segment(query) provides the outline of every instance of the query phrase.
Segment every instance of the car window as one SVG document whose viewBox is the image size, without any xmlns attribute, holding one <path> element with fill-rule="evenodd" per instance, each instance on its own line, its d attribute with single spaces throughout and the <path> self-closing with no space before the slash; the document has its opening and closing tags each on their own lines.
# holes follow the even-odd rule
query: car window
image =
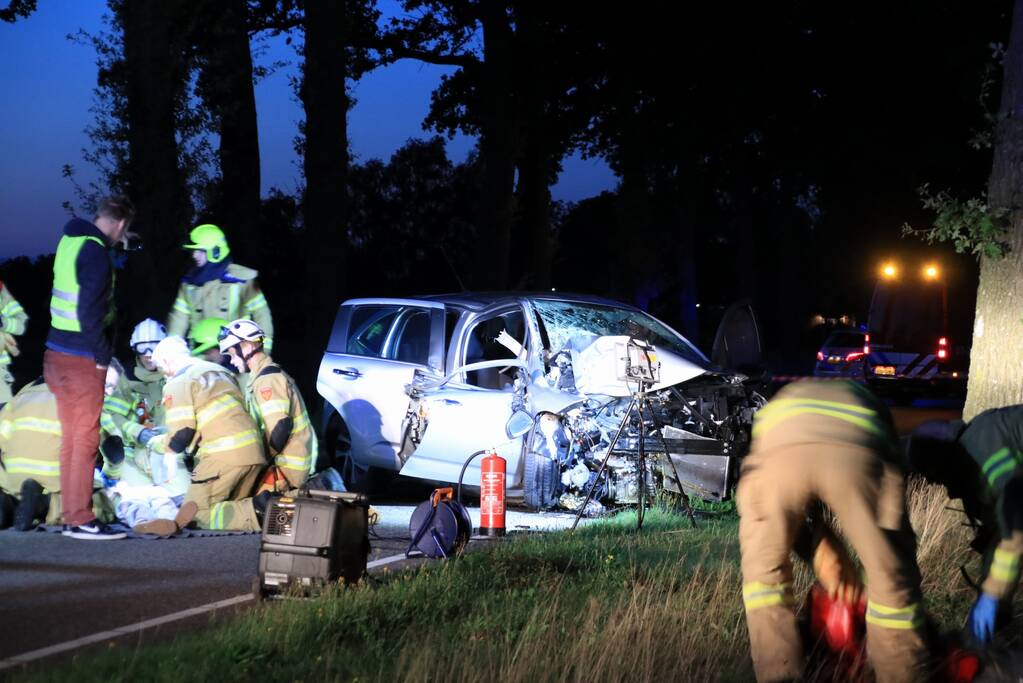
<svg viewBox="0 0 1023 683">
<path fill-rule="evenodd" d="M 824 345 L 828 347 L 856 347 L 864 345 L 864 335 L 856 333 L 835 333 L 828 337 Z"/>
<path fill-rule="evenodd" d="M 389 332 L 399 311 L 397 306 L 356 306 L 352 311 L 346 348 L 346 354 L 383 358 L 384 346 Z"/>
<path fill-rule="evenodd" d="M 468 333 L 464 364 L 493 360 L 512 359 L 517 358 L 516 354 L 509 346 L 515 343 L 507 341 L 508 336 L 520 345 L 525 346 L 525 320 L 521 310 L 517 309 L 493 317 L 481 320 L 474 324 Z M 510 387 L 514 379 L 514 373 L 502 373 L 500 367 L 466 372 L 466 382 L 483 388 L 498 389 L 505 389 Z M 506 343 L 501 343 L 498 338 L 505 339 Z"/>
<path fill-rule="evenodd" d="M 395 333 L 395 339 L 392 345 L 392 351 L 387 355 L 395 360 L 424 365 L 428 365 L 430 345 L 431 321 L 430 311 L 413 309 L 399 319 Z"/>
</svg>

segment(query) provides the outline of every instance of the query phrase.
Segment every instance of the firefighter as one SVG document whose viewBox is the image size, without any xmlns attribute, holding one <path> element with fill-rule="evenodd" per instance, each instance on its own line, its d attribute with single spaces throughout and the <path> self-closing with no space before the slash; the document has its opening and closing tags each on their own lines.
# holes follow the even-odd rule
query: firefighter
<svg viewBox="0 0 1023 683">
<path fill-rule="evenodd" d="M 266 334 L 253 320 L 236 320 L 222 328 L 219 337 L 219 351 L 225 354 L 238 372 L 249 375 L 246 391 L 246 406 L 262 432 L 265 450 L 270 459 L 275 491 L 282 492 L 302 486 L 315 466 L 317 451 L 317 443 L 303 399 L 294 380 L 275 363 L 264 348 Z"/>
<path fill-rule="evenodd" d="M 61 523 L 61 497 L 60 462 L 61 426 L 57 416 L 57 401 L 41 377 L 20 391 L 0 411 L 0 511 L 0 528 L 11 526 L 23 531 L 32 528 L 37 520 L 52 524 Z"/>
<path fill-rule="evenodd" d="M 8 368 L 13 358 L 19 354 L 18 346 L 14 337 L 22 335 L 25 331 L 28 317 L 21 305 L 14 298 L 4 283 L 0 281 L 0 408 L 12 398 L 12 387 L 14 379 Z"/>
<path fill-rule="evenodd" d="M 233 367 L 224 357 L 218 346 L 220 330 L 228 323 L 227 319 L 214 317 L 201 320 L 189 329 L 189 338 L 192 355 L 213 363 L 217 363 L 233 371 Z"/>
<path fill-rule="evenodd" d="M 205 224 L 195 227 L 190 233 L 190 242 L 182 246 L 191 251 L 195 265 L 183 279 L 178 294 L 168 318 L 168 334 L 184 337 L 190 328 L 206 317 L 218 317 L 230 320 L 246 315 L 257 321 L 267 336 L 267 348 L 272 348 L 273 324 L 267 302 L 256 280 L 257 271 L 232 263 L 228 243 L 222 230 L 216 225 Z"/>
<path fill-rule="evenodd" d="M 971 546 L 984 555 L 979 593 L 967 619 L 967 630 L 978 645 L 988 645 L 996 629 L 1010 619 L 1012 598 L 1019 581 L 1021 557 L 1023 553 L 1023 468 L 1019 465 L 1023 454 L 1023 404 L 983 411 L 967 424 L 959 420 L 926 422 L 914 430 L 909 442 L 909 457 L 912 467 L 930 481 L 945 486 L 949 497 L 962 499 L 964 511 L 977 534 Z"/>
<path fill-rule="evenodd" d="M 154 350 L 153 360 L 167 378 L 162 400 L 166 411 L 167 433 L 152 438 L 158 447 L 182 457 L 194 453 L 194 467 L 190 484 L 177 517 L 173 520 L 157 519 L 135 526 L 138 533 L 172 534 L 194 521 L 202 528 L 219 528 L 216 517 L 216 504 L 250 497 L 265 463 L 261 440 L 255 424 L 245 408 L 244 398 L 233 378 L 223 367 L 193 357 L 184 339 L 173 335 L 161 341 Z"/>
<path fill-rule="evenodd" d="M 867 653 L 880 682 L 922 680 L 927 661 L 924 613 L 921 604 L 919 571 L 915 559 L 915 539 L 906 513 L 904 473 L 888 408 L 865 389 L 851 382 L 803 381 L 787 385 L 755 416 L 751 454 L 744 459 L 737 494 L 739 512 L 744 604 L 749 628 L 753 663 L 758 682 L 800 679 L 805 663 L 795 615 L 790 552 L 799 545 L 805 560 L 812 556 L 815 574 L 830 594 L 855 599 L 860 582 L 841 544 L 832 532 L 809 534 L 806 522 L 808 510 L 820 506 L 829 507 L 865 568 L 867 599 Z"/>
</svg>

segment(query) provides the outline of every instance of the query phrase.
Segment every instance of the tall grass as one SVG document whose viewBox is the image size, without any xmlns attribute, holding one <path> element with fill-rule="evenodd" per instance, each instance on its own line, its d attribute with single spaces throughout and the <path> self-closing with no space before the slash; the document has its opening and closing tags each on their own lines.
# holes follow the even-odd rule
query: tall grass
<svg viewBox="0 0 1023 683">
<path fill-rule="evenodd" d="M 518 539 L 493 549 L 351 589 L 337 591 L 311 602 L 289 602 L 262 607 L 241 618 L 171 644 L 137 650 L 117 648 L 74 668 L 74 678 L 89 680 L 190 680 L 373 681 L 531 682 L 620 681 L 746 681 L 752 679 L 738 565 L 737 517 L 705 521 L 694 532 L 684 517 L 662 512 L 649 512 L 642 533 L 635 533 L 633 514 L 579 532 Z M 912 522 L 919 535 L 919 554 L 928 604 L 946 627 L 959 626 L 973 595 L 960 581 L 957 567 L 966 560 L 969 535 L 939 489 L 913 483 L 909 503 Z M 35 674 L 41 680 L 63 680 L 71 676 L 69 667 Z M 812 577 L 797 564 L 796 590 L 803 595 Z"/>
</svg>

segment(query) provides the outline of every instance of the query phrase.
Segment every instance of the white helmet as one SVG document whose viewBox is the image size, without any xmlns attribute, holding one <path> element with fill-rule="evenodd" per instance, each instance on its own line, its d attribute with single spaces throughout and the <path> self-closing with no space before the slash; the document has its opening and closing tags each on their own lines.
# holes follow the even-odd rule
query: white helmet
<svg viewBox="0 0 1023 683">
<path fill-rule="evenodd" d="M 191 352 L 187 343 L 181 336 L 167 336 L 157 344 L 152 354 L 152 361 L 161 371 L 166 372 L 177 370 L 184 365 L 192 362 Z"/>
<path fill-rule="evenodd" d="M 129 343 L 132 350 L 139 355 L 143 355 L 152 354 L 157 344 L 168 336 L 165 326 L 161 323 L 151 318 L 147 318 L 138 324 L 133 331 Z"/>
<path fill-rule="evenodd" d="M 266 336 L 261 327 L 252 320 L 244 319 L 237 319 L 222 327 L 218 337 L 220 353 L 227 353 L 228 349 L 244 341 L 262 344 Z"/>
</svg>

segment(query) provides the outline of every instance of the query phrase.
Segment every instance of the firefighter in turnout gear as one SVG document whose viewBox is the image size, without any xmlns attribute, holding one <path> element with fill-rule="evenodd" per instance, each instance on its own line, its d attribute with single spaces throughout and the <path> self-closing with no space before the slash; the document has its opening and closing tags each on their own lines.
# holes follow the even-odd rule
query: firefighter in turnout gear
<svg viewBox="0 0 1023 683">
<path fill-rule="evenodd" d="M 256 281 L 257 271 L 232 263 L 228 243 L 222 230 L 217 225 L 205 224 L 195 227 L 190 234 L 190 241 L 183 247 L 192 251 L 195 266 L 183 279 L 178 294 L 168 318 L 167 327 L 169 334 L 184 337 L 190 328 L 205 318 L 217 317 L 229 320 L 245 315 L 257 321 L 267 335 L 267 349 L 272 348 L 273 324 L 267 302 Z"/>
<path fill-rule="evenodd" d="M 833 532 L 812 534 L 806 520 L 811 509 L 826 506 L 836 517 L 846 538 L 861 559 L 866 573 L 867 613 L 867 653 L 880 682 L 925 680 L 928 655 L 914 536 L 906 513 L 904 472 L 888 408 L 865 389 L 851 382 L 802 381 L 786 385 L 755 417 L 751 453 L 744 459 L 736 499 L 739 510 L 744 602 L 750 634 L 752 660 L 758 681 L 796 680 L 802 676 L 805 662 L 795 614 L 790 553 L 796 548 L 806 560 L 812 555 L 814 568 L 828 593 L 849 599 L 857 594 L 858 580 Z"/>
<path fill-rule="evenodd" d="M 15 337 L 25 333 L 28 317 L 21 305 L 12 295 L 4 283 L 0 281 L 0 408 L 12 398 L 13 377 L 8 369 L 14 357 L 20 354 Z"/>
<path fill-rule="evenodd" d="M 967 620 L 967 629 L 975 644 L 987 645 L 997 628 L 1003 626 L 1011 616 L 1012 598 L 1020 578 L 1020 564 L 1023 553 L 1023 440 L 1023 404 L 983 411 L 968 423 L 960 421 L 931 421 L 918 426 L 909 441 L 909 457 L 912 467 L 930 481 L 946 486 L 949 497 L 962 499 L 964 512 L 977 532 L 971 547 L 984 555 L 979 594 Z"/>
<path fill-rule="evenodd" d="M 0 521 L 0 529 L 12 525 L 22 531 L 32 528 L 36 520 L 54 524 L 61 522 L 61 498 L 60 461 L 61 427 L 57 414 L 57 401 L 41 378 L 21 389 L 0 411 Z"/>
<path fill-rule="evenodd" d="M 258 430 L 245 408 L 244 399 L 230 372 L 218 365 L 194 358 L 183 338 L 170 335 L 158 344 L 153 354 L 153 360 L 167 378 L 163 400 L 166 413 L 167 433 L 153 438 L 162 442 L 162 447 L 183 457 L 195 453 L 192 480 L 178 515 L 174 520 L 158 519 L 135 526 L 138 533 L 172 534 L 194 521 L 202 528 L 223 528 L 218 521 L 218 503 L 250 497 L 266 463 Z"/>
<path fill-rule="evenodd" d="M 315 466 L 317 451 L 317 443 L 303 399 L 294 380 L 276 364 L 264 349 L 265 333 L 253 320 L 235 320 L 221 329 L 219 345 L 220 352 L 228 356 L 235 369 L 250 376 L 246 392 L 246 406 L 262 431 L 266 453 L 280 476 L 275 485 L 275 490 L 280 492 L 301 487 Z"/>
</svg>

